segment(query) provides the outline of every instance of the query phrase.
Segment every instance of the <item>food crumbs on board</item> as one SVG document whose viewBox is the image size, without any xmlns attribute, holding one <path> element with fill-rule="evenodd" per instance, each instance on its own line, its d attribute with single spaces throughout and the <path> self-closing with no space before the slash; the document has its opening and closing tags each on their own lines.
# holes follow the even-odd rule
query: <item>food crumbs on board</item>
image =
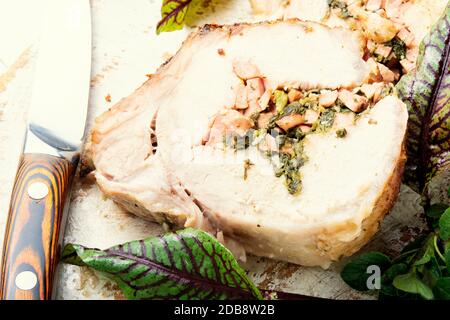
<svg viewBox="0 0 450 320">
<path fill-rule="evenodd" d="M 343 129 L 338 129 L 336 132 L 336 136 L 339 138 L 343 138 L 347 135 L 347 131 L 344 127 Z"/>
<path fill-rule="evenodd" d="M 109 94 L 108 93 L 105 97 L 105 101 L 107 102 L 111 102 L 111 95 Z"/>
<path fill-rule="evenodd" d="M 254 164 L 248 159 L 247 158 L 244 162 L 244 177 L 243 175 L 244 180 L 246 180 L 248 176 L 248 172 L 249 168 Z"/>
<path fill-rule="evenodd" d="M 225 51 L 221 48 L 218 49 L 218 54 L 222 56 L 225 56 Z"/>
</svg>

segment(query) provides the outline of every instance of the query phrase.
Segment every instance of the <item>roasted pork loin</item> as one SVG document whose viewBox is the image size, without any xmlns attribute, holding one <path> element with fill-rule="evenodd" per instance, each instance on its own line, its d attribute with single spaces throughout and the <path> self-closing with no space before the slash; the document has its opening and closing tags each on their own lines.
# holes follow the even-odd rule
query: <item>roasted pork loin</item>
<svg viewBox="0 0 450 320">
<path fill-rule="evenodd" d="M 231 247 L 238 243 L 249 253 L 304 265 L 328 267 L 331 262 L 357 251 L 374 235 L 381 220 L 393 205 L 399 189 L 405 156 L 403 144 L 408 116 L 406 108 L 375 66 L 363 58 L 365 41 L 358 33 L 338 28 L 332 29 L 320 24 L 290 20 L 281 22 L 221 26 L 205 26 L 189 36 L 175 56 L 165 64 L 141 87 L 98 118 L 92 131 L 85 153 L 94 167 L 97 183 L 105 195 L 139 216 L 176 227 L 193 226 L 211 232 Z M 239 146 L 242 137 L 248 138 Z"/>
</svg>

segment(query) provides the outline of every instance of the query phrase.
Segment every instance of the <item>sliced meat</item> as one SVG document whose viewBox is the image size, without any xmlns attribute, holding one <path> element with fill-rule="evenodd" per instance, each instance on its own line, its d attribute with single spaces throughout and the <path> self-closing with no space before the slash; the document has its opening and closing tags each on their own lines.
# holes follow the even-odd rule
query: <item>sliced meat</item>
<svg viewBox="0 0 450 320">
<path fill-rule="evenodd" d="M 218 114 L 214 119 L 209 135 L 209 139 L 206 144 L 210 145 L 218 143 L 223 143 L 225 136 L 229 134 L 236 134 L 240 136 L 244 136 L 251 127 L 255 126 L 252 120 L 246 117 L 239 112 L 235 110 L 230 110 Z"/>
<path fill-rule="evenodd" d="M 280 119 L 275 123 L 284 130 L 286 131 L 301 124 L 305 123 L 305 116 L 300 114 L 290 114 L 292 115 L 285 116 Z"/>
<path fill-rule="evenodd" d="M 298 101 L 302 96 L 302 92 L 298 90 L 294 89 L 291 89 L 288 93 L 288 99 L 289 103 L 291 103 L 295 101 Z"/>
<path fill-rule="evenodd" d="M 236 97 L 234 107 L 237 109 L 247 109 L 248 107 L 247 94 L 247 89 L 245 85 L 241 82 L 240 82 L 236 85 L 235 89 L 235 93 Z"/>
<path fill-rule="evenodd" d="M 398 32 L 397 37 L 404 42 L 407 47 L 409 47 L 412 45 L 413 45 L 414 40 L 414 36 L 407 28 L 403 28 Z"/>
<path fill-rule="evenodd" d="M 397 28 L 396 24 L 390 20 L 379 15 L 379 14 L 372 12 L 360 11 L 358 16 L 363 26 L 365 31 L 368 38 L 379 43 L 384 43 L 389 41 L 393 39 L 399 30 Z"/>
<path fill-rule="evenodd" d="M 319 104 L 324 107 L 330 107 L 334 105 L 338 97 L 338 91 L 336 90 L 321 90 L 319 100 Z"/>
<path fill-rule="evenodd" d="M 263 80 L 260 78 L 253 78 L 248 80 L 247 81 L 247 87 L 246 85 L 247 93 L 247 99 L 248 105 L 250 110 L 247 113 L 251 114 L 255 112 L 261 111 L 260 105 L 259 101 L 262 96 L 264 93 L 265 89 Z"/>
<path fill-rule="evenodd" d="M 339 98 L 345 106 L 354 112 L 360 112 L 366 108 L 368 104 L 368 99 L 360 95 L 351 92 L 351 91 L 344 89 L 343 89 L 339 91 Z"/>
<path fill-rule="evenodd" d="M 272 90 L 271 89 L 267 89 L 264 93 L 259 99 L 258 102 L 260 111 L 264 111 L 269 105 L 269 103 L 271 99 L 272 94 Z"/>
<path fill-rule="evenodd" d="M 256 66 L 249 60 L 243 60 L 237 59 L 233 61 L 233 70 L 237 76 L 241 78 L 242 79 L 249 79 L 253 78 L 260 77 L 262 76 L 257 66 Z"/>
<path fill-rule="evenodd" d="M 302 132 L 305 133 L 310 132 L 312 128 L 310 126 L 304 125 L 300 125 L 299 127 Z"/>
<path fill-rule="evenodd" d="M 381 56 L 385 58 L 389 57 L 392 51 L 392 47 L 391 47 L 384 45 L 378 45 L 374 53 Z"/>
<path fill-rule="evenodd" d="M 401 8 L 403 0 L 384 0 L 384 7 L 386 14 L 389 18 L 398 18 L 401 14 Z"/>
<path fill-rule="evenodd" d="M 201 144 L 209 126 L 245 131 L 252 123 L 237 110 L 228 109 L 226 116 L 220 112 L 236 103 L 234 87 L 240 78 L 246 80 L 264 76 L 271 88 L 331 89 L 360 87 L 370 74 L 369 64 L 363 58 L 363 44 L 357 34 L 340 28 L 331 29 L 319 24 L 289 20 L 266 23 L 226 26 L 207 26 L 189 36 L 175 56 L 163 66 L 138 90 L 98 118 L 92 131 L 88 149 L 100 189 L 109 197 L 136 214 L 160 222 L 166 222 L 178 227 L 191 226 L 208 230 L 222 230 L 224 237 L 240 242 L 247 252 L 303 265 L 328 267 L 331 262 L 357 251 L 374 235 L 382 218 L 391 207 L 398 191 L 403 160 L 402 145 L 406 129 L 407 113 L 405 105 L 395 97 L 386 97 L 359 117 L 355 124 L 346 129 L 348 133 L 345 139 L 338 139 L 332 130 L 318 134 L 310 133 L 304 139 L 304 152 L 308 159 L 299 173 L 302 177 L 302 191 L 296 196 L 289 194 L 284 179 L 274 176 L 272 158 L 263 156 L 257 146 L 251 145 L 244 150 L 229 150 Z M 232 70 L 235 59 L 250 62 L 261 72 L 244 72 L 236 67 L 238 75 Z M 158 144 L 156 153 L 148 155 L 152 149 L 149 126 L 157 110 L 155 131 Z M 249 159 L 253 164 L 245 181 L 242 176 L 242 164 Z M 217 54 L 219 47 L 226 52 L 225 57 Z M 368 116 L 378 124 L 368 125 Z M 289 44 L 289 50 L 279 50 Z"/>
<path fill-rule="evenodd" d="M 306 111 L 304 117 L 305 121 L 304 123 L 309 125 L 313 124 L 317 121 L 319 117 L 319 113 L 313 110 L 309 109 L 307 110 Z"/>
<path fill-rule="evenodd" d="M 374 97 L 377 90 L 381 90 L 384 85 L 383 83 L 374 83 L 372 84 L 364 84 L 360 87 L 361 93 L 362 91 L 369 101 L 371 99 Z"/>
<path fill-rule="evenodd" d="M 384 82 L 386 82 L 391 83 L 395 81 L 395 73 L 387 67 L 384 65 L 380 63 L 378 63 L 378 68 L 380 72 L 380 74 Z"/>
<path fill-rule="evenodd" d="M 261 128 L 266 128 L 268 125 L 270 120 L 273 116 L 273 114 L 271 113 L 261 113 L 258 118 L 257 123 L 258 127 Z"/>
</svg>

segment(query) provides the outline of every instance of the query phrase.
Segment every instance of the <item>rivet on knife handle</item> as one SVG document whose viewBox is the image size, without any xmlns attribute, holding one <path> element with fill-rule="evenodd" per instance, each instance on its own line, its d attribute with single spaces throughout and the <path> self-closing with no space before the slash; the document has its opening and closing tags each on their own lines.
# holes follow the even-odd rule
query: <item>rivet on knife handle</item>
<svg viewBox="0 0 450 320">
<path fill-rule="evenodd" d="M 75 167 L 73 163 L 65 159 L 54 156 L 41 154 L 24 154 L 20 162 L 11 198 L 8 220 L 6 228 L 1 272 L 0 277 L 0 298 L 6 299 L 45 300 L 50 299 L 59 250 L 59 243 L 58 239 L 61 228 L 61 219 L 63 214 L 64 206 Z"/>
</svg>

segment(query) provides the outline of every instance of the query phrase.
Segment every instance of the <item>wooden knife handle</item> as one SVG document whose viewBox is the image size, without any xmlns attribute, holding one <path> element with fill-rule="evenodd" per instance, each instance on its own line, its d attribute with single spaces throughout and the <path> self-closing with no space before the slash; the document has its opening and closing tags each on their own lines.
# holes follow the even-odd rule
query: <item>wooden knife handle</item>
<svg viewBox="0 0 450 320">
<path fill-rule="evenodd" d="M 76 166 L 66 159 L 48 155 L 38 154 L 24 154 L 21 159 L 15 181 L 11 198 L 8 220 L 6 227 L 0 278 L 0 299 L 47 300 L 51 298 L 52 286 L 60 248 L 59 236 L 65 202 Z"/>
</svg>

